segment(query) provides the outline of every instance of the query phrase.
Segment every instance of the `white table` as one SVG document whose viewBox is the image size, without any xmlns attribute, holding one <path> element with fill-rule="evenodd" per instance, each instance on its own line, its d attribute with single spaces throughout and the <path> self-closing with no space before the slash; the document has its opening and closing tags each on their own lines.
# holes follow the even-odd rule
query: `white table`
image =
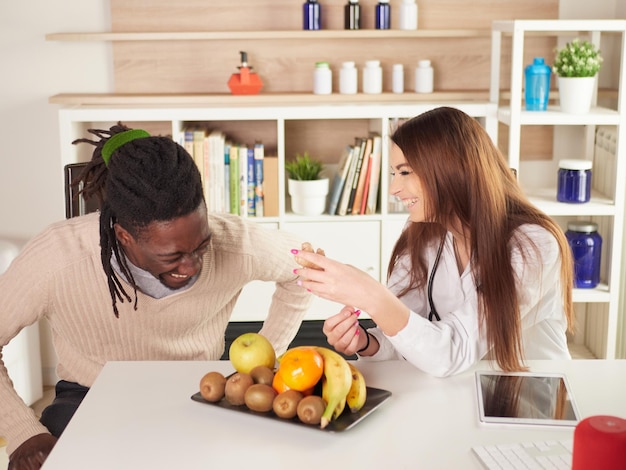
<svg viewBox="0 0 626 470">
<path fill-rule="evenodd" d="M 207 371 L 218 370 L 228 374 L 234 370 L 228 361 L 210 362 L 113 362 L 106 365 L 44 465 L 44 470 L 104 470 L 246 468 L 297 469 L 454 469 L 482 468 L 471 450 L 472 445 L 573 438 L 573 428 L 490 425 L 479 424 L 477 415 L 474 370 L 490 368 L 488 363 L 481 363 L 474 369 L 458 376 L 441 379 L 428 376 L 402 361 L 358 363 L 369 386 L 390 390 L 393 394 L 389 400 L 353 428 L 340 433 L 333 433 L 227 410 L 194 401 L 189 398 L 199 390 L 199 380 Z M 603 414 L 626 417 L 626 360 L 574 360 L 570 361 L 531 361 L 532 371 L 566 372 L 582 417 Z"/>
</svg>

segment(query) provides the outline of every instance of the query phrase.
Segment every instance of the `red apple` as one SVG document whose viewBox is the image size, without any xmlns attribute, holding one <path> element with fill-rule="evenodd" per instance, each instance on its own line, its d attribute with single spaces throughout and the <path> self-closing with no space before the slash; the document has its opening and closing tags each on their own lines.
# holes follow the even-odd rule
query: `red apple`
<svg viewBox="0 0 626 470">
<path fill-rule="evenodd" d="M 229 358 L 231 363 L 237 372 L 249 373 L 255 366 L 264 365 L 272 369 L 275 367 L 276 355 L 272 344 L 262 335 L 258 333 L 244 333 L 236 338 L 232 343 L 229 349 Z"/>
</svg>

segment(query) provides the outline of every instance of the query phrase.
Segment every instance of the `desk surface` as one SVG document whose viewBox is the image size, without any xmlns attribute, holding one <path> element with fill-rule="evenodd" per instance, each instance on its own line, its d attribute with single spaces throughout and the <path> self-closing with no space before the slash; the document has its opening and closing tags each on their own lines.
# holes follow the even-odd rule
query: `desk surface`
<svg viewBox="0 0 626 470">
<path fill-rule="evenodd" d="M 369 386 L 391 390 L 392 397 L 354 428 L 340 433 L 330 433 L 228 410 L 192 401 L 190 397 L 199 390 L 199 380 L 207 372 L 215 369 L 229 374 L 234 370 L 228 361 L 195 362 L 113 362 L 106 365 L 44 465 L 44 470 L 77 469 L 104 470 L 240 468 L 305 469 L 313 468 L 476 469 L 482 468 L 471 450 L 472 446 L 500 443 L 573 438 L 573 428 L 493 425 L 479 424 L 477 411 L 474 370 L 490 368 L 489 363 L 482 363 L 466 373 L 445 379 L 430 377 L 403 361 L 358 362 Z M 603 414 L 626 417 L 626 360 L 574 360 L 570 361 L 530 361 L 531 371 L 566 372 L 582 417 Z"/>
</svg>

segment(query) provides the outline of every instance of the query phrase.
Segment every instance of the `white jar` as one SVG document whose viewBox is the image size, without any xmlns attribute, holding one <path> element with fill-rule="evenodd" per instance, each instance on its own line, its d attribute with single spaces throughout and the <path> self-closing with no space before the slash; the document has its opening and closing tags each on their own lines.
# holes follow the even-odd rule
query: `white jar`
<svg viewBox="0 0 626 470">
<path fill-rule="evenodd" d="M 416 0 L 402 0 L 399 10 L 399 30 L 416 30 L 418 27 L 418 8 Z"/>
<path fill-rule="evenodd" d="M 330 66 L 328 62 L 316 62 L 314 73 L 314 79 L 313 94 L 332 94 L 332 72 Z"/>
<path fill-rule="evenodd" d="M 342 63 L 342 68 L 341 66 L 340 73 L 339 92 L 342 94 L 356 94 L 358 86 L 358 72 L 354 61 L 347 61 Z"/>
<path fill-rule="evenodd" d="M 430 60 L 420 60 L 415 70 L 415 92 L 420 93 L 429 93 L 433 92 L 434 72 Z"/>
<path fill-rule="evenodd" d="M 370 94 L 377 94 L 382 93 L 382 70 L 379 60 L 370 60 L 365 63 L 363 71 L 363 93 Z"/>
<path fill-rule="evenodd" d="M 404 69 L 403 64 L 393 64 L 392 81 L 392 93 L 404 93 Z"/>
</svg>

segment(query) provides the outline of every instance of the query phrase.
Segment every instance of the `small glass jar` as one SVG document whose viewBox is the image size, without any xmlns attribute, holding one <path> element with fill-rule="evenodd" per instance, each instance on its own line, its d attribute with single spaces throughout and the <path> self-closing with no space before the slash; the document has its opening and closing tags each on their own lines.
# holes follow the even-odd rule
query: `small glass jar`
<svg viewBox="0 0 626 470">
<path fill-rule="evenodd" d="M 559 165 L 557 191 L 557 199 L 560 202 L 573 203 L 584 203 L 589 202 L 591 192 L 592 162 L 588 160 L 573 160 L 560 160 Z"/>
<path fill-rule="evenodd" d="M 332 72 L 330 66 L 328 62 L 316 62 L 315 66 L 314 75 L 314 81 L 313 94 L 332 94 Z"/>
<path fill-rule="evenodd" d="M 567 226 L 566 237 L 571 248 L 574 261 L 574 287 L 579 288 L 594 288 L 600 283 L 600 267 L 601 261 L 602 239 L 600 235 L 597 231 L 598 227 L 596 223 L 588 221 L 570 221 Z"/>
</svg>

